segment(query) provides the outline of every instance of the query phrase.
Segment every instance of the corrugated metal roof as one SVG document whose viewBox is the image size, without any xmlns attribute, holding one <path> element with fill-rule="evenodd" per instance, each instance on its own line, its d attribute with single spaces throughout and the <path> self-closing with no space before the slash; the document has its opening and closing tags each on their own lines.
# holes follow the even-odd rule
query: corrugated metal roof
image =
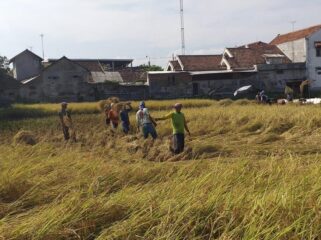
<svg viewBox="0 0 321 240">
<path fill-rule="evenodd" d="M 120 83 L 124 81 L 123 80 L 119 72 L 91 72 L 93 83 L 102 83 L 107 81 L 116 82 Z"/>
</svg>

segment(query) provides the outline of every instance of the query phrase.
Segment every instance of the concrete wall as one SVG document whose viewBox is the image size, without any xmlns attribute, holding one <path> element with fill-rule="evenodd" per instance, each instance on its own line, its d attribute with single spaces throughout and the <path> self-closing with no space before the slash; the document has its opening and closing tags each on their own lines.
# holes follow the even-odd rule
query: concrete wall
<svg viewBox="0 0 321 240">
<path fill-rule="evenodd" d="M 58 62 L 44 70 L 42 74 L 42 85 L 43 91 L 44 101 L 53 102 L 68 101 L 72 102 L 94 100 L 94 93 L 91 87 L 88 86 L 88 82 L 90 75 L 88 71 L 77 64 L 73 63 L 67 59 L 63 59 Z"/>
<path fill-rule="evenodd" d="M 307 43 L 308 47 L 307 52 L 308 57 L 307 64 L 308 76 L 307 76 L 309 79 L 314 81 L 311 85 L 311 89 L 313 90 L 317 90 L 317 91 L 321 90 L 321 57 L 317 57 L 316 54 L 315 42 L 321 42 L 321 30 L 319 30 L 319 31 L 313 34 L 307 39 Z M 318 72 L 318 68 L 320 69 Z"/>
<path fill-rule="evenodd" d="M 277 45 L 283 52 L 291 61 L 296 63 L 299 62 L 306 62 L 307 56 L 307 46 L 306 39 L 304 38 L 301 39 Z"/>
<path fill-rule="evenodd" d="M 142 85 L 137 86 L 131 85 L 128 86 L 120 85 L 116 83 L 108 82 L 104 82 L 106 83 L 93 84 L 89 84 L 94 93 L 95 99 L 96 100 L 106 99 L 110 97 L 118 97 L 123 100 L 144 100 L 149 98 L 149 90 L 148 86 Z"/>
<path fill-rule="evenodd" d="M 163 73 L 149 73 L 147 83 L 148 81 L 150 98 L 159 99 L 167 99 L 185 97 L 193 97 L 192 86 L 192 79 L 191 75 L 187 72 L 165 72 Z"/>
<path fill-rule="evenodd" d="M 296 81 L 300 82 L 306 79 L 306 67 L 305 63 L 297 63 L 293 64 L 289 64 L 271 65 L 258 65 L 258 78 L 264 87 L 264 89 L 268 91 L 273 92 L 283 93 L 287 82 L 296 82 Z"/>
<path fill-rule="evenodd" d="M 195 75 L 193 77 L 193 82 L 194 88 L 198 86 L 199 92 L 198 96 L 206 96 L 210 97 L 219 98 L 232 97 L 234 92 L 239 88 L 243 86 L 252 85 L 257 88 L 261 88 L 260 83 L 257 78 L 257 72 L 230 72 L 228 73 L 209 74 Z M 194 85 L 197 84 L 197 86 Z"/>
<path fill-rule="evenodd" d="M 15 58 L 13 64 L 13 70 L 14 78 L 20 81 L 39 75 L 40 75 L 42 69 L 41 60 L 32 54 L 27 52 L 24 52 Z"/>
<path fill-rule="evenodd" d="M 22 85 L 19 90 L 19 100 L 23 102 L 32 102 L 30 103 L 40 102 L 44 100 L 42 83 L 42 79 L 43 78 L 39 77 L 38 78 L 26 84 L 22 84 Z"/>
<path fill-rule="evenodd" d="M 19 97 L 19 89 L 17 88 L 9 88 L 5 89 L 0 87 L 0 107 L 4 104 L 9 103 L 16 102 Z"/>
<path fill-rule="evenodd" d="M 173 72 L 155 73 L 148 75 L 148 81 L 150 89 L 150 94 L 151 98 L 162 99 L 171 98 L 194 97 L 207 97 L 220 98 L 233 97 L 233 93 L 239 88 L 243 86 L 252 85 L 254 89 L 263 89 L 268 92 L 279 93 L 283 93 L 287 82 L 300 82 L 306 78 L 306 67 L 305 63 L 298 63 L 294 64 L 267 64 L 257 66 L 257 72 L 231 72 L 209 73 L 190 73 L 186 72 L 178 73 Z"/>
<path fill-rule="evenodd" d="M 16 80 L 9 75 L 8 74 L 4 69 L 0 69 L 0 107 L 2 106 L 6 106 L 8 103 L 16 101 L 19 95 L 19 90 L 21 83 Z"/>
</svg>

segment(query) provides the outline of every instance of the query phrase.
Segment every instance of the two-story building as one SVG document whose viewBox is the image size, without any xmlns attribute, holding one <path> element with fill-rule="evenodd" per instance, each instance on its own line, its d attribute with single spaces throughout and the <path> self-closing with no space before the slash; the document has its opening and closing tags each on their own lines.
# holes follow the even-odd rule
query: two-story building
<svg viewBox="0 0 321 240">
<path fill-rule="evenodd" d="M 13 66 L 13 77 L 20 82 L 36 76 L 39 76 L 43 68 L 42 63 L 43 59 L 34 53 L 27 49 L 27 50 L 24 51 L 20 53 L 11 59 L 9 61 L 10 65 L 12 62 Z"/>
<path fill-rule="evenodd" d="M 321 90 L 321 25 L 317 25 L 312 27 L 284 34 L 279 35 L 271 41 L 271 44 L 275 45 L 282 50 L 291 61 L 295 63 L 302 62 L 306 63 L 307 79 L 312 80 L 311 87 L 310 85 L 312 91 L 317 91 Z"/>
</svg>

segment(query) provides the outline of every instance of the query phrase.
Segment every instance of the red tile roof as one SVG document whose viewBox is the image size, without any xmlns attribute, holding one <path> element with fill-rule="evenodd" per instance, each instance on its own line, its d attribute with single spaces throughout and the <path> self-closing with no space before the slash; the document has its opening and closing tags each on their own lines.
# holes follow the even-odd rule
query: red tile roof
<svg viewBox="0 0 321 240">
<path fill-rule="evenodd" d="M 220 63 L 222 59 L 222 55 L 179 55 L 178 58 L 181 63 L 182 63 L 184 72 L 185 71 L 207 71 L 218 70 L 222 70 L 222 66 L 220 66 Z"/>
<path fill-rule="evenodd" d="M 174 69 L 172 70 L 177 71 L 182 71 L 181 65 L 180 64 L 178 60 L 174 60 L 169 62 L 173 67 Z"/>
<path fill-rule="evenodd" d="M 131 83 L 138 82 L 146 82 L 147 78 L 147 72 L 143 68 L 137 67 L 131 67 L 129 68 L 125 68 L 121 70 L 118 71 L 120 74 L 123 80 L 123 82 L 128 83 L 133 82 Z"/>
<path fill-rule="evenodd" d="M 281 55 L 284 56 L 283 59 L 283 63 L 289 63 L 291 62 L 283 53 L 277 46 L 261 42 L 257 42 L 255 43 L 254 43 L 235 48 L 227 48 L 227 49 L 233 56 L 232 58 L 226 55 L 225 58 L 228 62 L 233 70 L 236 68 L 242 69 L 253 68 L 255 64 L 256 65 L 260 64 L 264 64 L 266 63 L 265 54 Z"/>
<path fill-rule="evenodd" d="M 305 38 L 321 29 L 321 25 L 316 25 L 318 26 L 315 26 L 304 29 L 289 33 L 281 35 L 279 35 L 274 39 L 271 42 L 271 44 L 277 45 L 288 42 L 298 40 L 304 38 Z"/>
<path fill-rule="evenodd" d="M 73 61 L 85 68 L 91 72 L 103 72 L 102 66 L 101 65 L 99 61 Z"/>
</svg>

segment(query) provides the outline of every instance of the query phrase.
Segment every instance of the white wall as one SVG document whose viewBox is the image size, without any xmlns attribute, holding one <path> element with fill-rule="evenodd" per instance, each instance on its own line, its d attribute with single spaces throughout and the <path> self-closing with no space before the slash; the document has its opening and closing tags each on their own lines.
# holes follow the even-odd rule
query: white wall
<svg viewBox="0 0 321 240">
<path fill-rule="evenodd" d="M 16 57 L 13 64 L 14 68 L 13 70 L 14 76 L 18 81 L 26 80 L 26 79 L 39 75 L 41 71 L 41 60 L 30 53 L 26 52 L 24 52 L 24 53 Z"/>
<path fill-rule="evenodd" d="M 277 45 L 290 60 L 296 63 L 299 62 L 306 62 L 306 39 L 304 38 L 301 39 Z M 294 53 L 293 55 L 293 51 L 294 49 Z"/>
<path fill-rule="evenodd" d="M 307 39 L 308 50 L 307 52 L 308 56 L 307 63 L 308 75 L 308 79 L 312 80 L 314 81 L 311 86 L 312 88 L 321 89 L 321 74 L 319 75 L 316 70 L 317 67 L 321 68 L 321 57 L 316 57 L 316 53 L 315 42 L 320 42 L 321 40 L 321 30 L 319 30 L 319 31 L 313 34 Z"/>
</svg>

